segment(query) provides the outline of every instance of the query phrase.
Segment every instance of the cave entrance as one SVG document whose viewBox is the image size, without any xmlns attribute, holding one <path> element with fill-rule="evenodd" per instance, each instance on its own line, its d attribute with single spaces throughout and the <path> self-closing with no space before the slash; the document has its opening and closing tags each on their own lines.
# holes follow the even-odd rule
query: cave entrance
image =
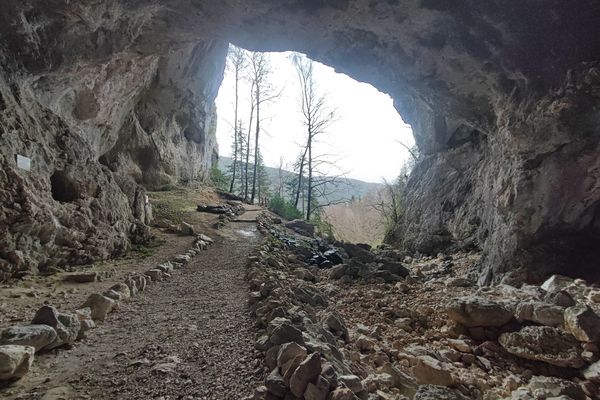
<svg viewBox="0 0 600 400">
<path fill-rule="evenodd" d="M 318 176 L 319 194 L 317 200 L 319 209 L 325 208 L 339 220 L 353 219 L 347 205 L 367 197 L 374 202 L 385 181 L 392 182 L 408 173 L 417 156 L 411 127 L 402 120 L 389 95 L 382 93 L 369 84 L 358 81 L 325 65 L 294 52 L 258 53 L 230 46 L 224 78 L 216 101 L 218 114 L 217 137 L 220 151 L 219 172 L 226 183 L 224 188 L 246 197 L 250 196 L 251 189 L 246 190 L 246 160 L 250 166 L 248 173 L 252 182 L 254 160 L 257 153 L 260 166 L 257 170 L 259 185 L 264 185 L 255 201 L 268 202 L 268 198 L 281 197 L 294 203 L 301 212 L 307 213 L 306 195 L 298 196 L 297 182 L 301 165 L 305 181 L 308 176 L 307 155 L 309 124 L 317 131 L 312 142 L 311 151 L 314 161 L 313 176 Z M 260 112 L 258 153 L 256 147 L 257 112 Z M 374 242 L 363 237 L 347 237 L 355 242 Z M 261 86 L 259 90 L 260 103 L 258 111 L 256 104 L 257 80 Z M 310 82 L 305 73 L 299 73 L 299 66 L 310 72 Z M 334 206 L 345 204 L 344 210 L 335 210 Z M 364 203 L 362 214 L 371 212 Z M 235 100 L 238 104 L 236 120 Z"/>
<path fill-rule="evenodd" d="M 57 170 L 52 174 L 50 178 L 51 188 L 51 192 L 53 199 L 59 202 L 64 203 L 68 203 L 77 200 L 80 196 L 77 183 L 64 171 Z"/>
</svg>

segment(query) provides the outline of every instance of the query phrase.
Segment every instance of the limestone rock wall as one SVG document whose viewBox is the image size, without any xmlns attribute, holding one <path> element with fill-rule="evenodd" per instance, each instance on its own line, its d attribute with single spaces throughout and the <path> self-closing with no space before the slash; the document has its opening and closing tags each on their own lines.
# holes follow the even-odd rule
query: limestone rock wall
<svg viewBox="0 0 600 400">
<path fill-rule="evenodd" d="M 212 99 L 220 80 L 227 41 L 255 50 L 297 50 L 390 94 L 403 118 L 412 125 L 423 157 L 410 182 L 406 215 L 388 240 L 409 250 L 431 253 L 447 249 L 476 247 L 484 251 L 481 282 L 497 281 L 508 271 L 513 278 L 534 280 L 553 271 L 574 275 L 590 274 L 598 269 L 593 265 L 599 228 L 596 216 L 600 193 L 597 185 L 599 129 L 598 64 L 600 51 L 597 23 L 600 13 L 597 1 L 411 0 L 223 0 L 155 0 L 74 2 L 65 0 L 5 0 L 0 15 L 3 112 L 19 92 L 18 105 L 1 118 L 4 127 L 21 111 L 18 121 L 1 137 L 5 164 L 12 168 L 12 151 L 43 151 L 44 172 L 34 177 L 12 170 L 28 187 L 39 180 L 41 203 L 52 209 L 66 206 L 50 202 L 48 179 L 60 164 L 76 165 L 77 172 L 98 183 L 97 176 L 123 175 L 145 185 L 159 185 L 172 179 L 190 178 L 207 167 L 214 152 Z M 75 162 L 54 145 L 59 130 L 79 144 Z M 136 221 L 130 206 L 136 202 L 122 200 L 118 221 Z M 3 209 L 11 209 L 13 201 L 2 201 Z M 38 241 L 34 231 L 23 240 Z M 109 224 L 117 233 L 126 231 Z"/>
<path fill-rule="evenodd" d="M 131 13 L 118 2 L 90 2 L 74 5 L 67 2 L 8 2 L 2 4 L 0 20 L 3 24 L 0 45 L 0 164 L 0 281 L 27 271 L 48 272 L 55 268 L 107 259 L 122 253 L 133 243 L 147 240 L 151 211 L 144 188 L 205 177 L 216 154 L 216 113 L 214 101 L 222 76 L 227 43 L 215 40 L 187 43 L 158 52 L 144 53 L 132 47 L 142 28 L 155 14 L 151 7 Z M 16 168 L 16 154 L 31 158 L 31 171 Z"/>
</svg>

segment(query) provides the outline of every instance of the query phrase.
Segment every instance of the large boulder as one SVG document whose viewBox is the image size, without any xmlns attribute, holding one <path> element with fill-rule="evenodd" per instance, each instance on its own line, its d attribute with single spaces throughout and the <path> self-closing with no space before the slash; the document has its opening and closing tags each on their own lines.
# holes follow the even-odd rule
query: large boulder
<svg viewBox="0 0 600 400">
<path fill-rule="evenodd" d="M 12 345 L 2 345 L 0 348 L 0 381 L 12 380 L 21 378 L 28 373 L 34 360 L 35 348 L 30 346 Z"/>
<path fill-rule="evenodd" d="M 561 367 L 581 368 L 584 364 L 583 360 L 580 356 L 580 346 L 577 340 L 573 336 L 558 328 L 543 326 L 527 326 L 516 332 L 503 333 L 499 338 L 499 342 L 506 351 L 516 356 L 527 359 L 545 362 L 549 364 Z"/>
<path fill-rule="evenodd" d="M 49 306 L 42 306 L 36 313 L 31 323 L 35 325 L 39 324 L 51 326 L 56 331 L 57 335 L 56 339 L 51 343 L 45 346 L 44 348 L 49 350 L 60 346 L 73 344 L 77 340 L 81 326 L 78 316 L 73 314 L 59 312 L 56 308 Z"/>
<path fill-rule="evenodd" d="M 456 299 L 451 302 L 447 308 L 447 314 L 451 319 L 460 324 L 467 327 L 498 327 L 506 324 L 512 319 L 513 315 L 509 310 L 499 303 L 479 297 L 465 297 L 467 298 Z"/>
<path fill-rule="evenodd" d="M 34 347 L 36 352 L 53 343 L 57 338 L 57 333 L 52 326 L 41 324 L 36 325 L 14 326 L 4 330 L 0 336 L 0 345 L 17 345 Z"/>
</svg>

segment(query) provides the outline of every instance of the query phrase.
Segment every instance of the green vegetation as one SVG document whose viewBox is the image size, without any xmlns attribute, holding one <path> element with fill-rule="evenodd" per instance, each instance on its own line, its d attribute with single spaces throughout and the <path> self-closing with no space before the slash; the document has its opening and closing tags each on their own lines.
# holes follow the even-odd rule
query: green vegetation
<svg viewBox="0 0 600 400">
<path fill-rule="evenodd" d="M 221 171 L 217 165 L 212 165 L 210 179 L 213 185 L 219 189 L 225 191 L 229 190 L 229 178 Z"/>
<path fill-rule="evenodd" d="M 175 188 L 169 191 L 164 191 L 148 192 L 153 208 L 153 215 L 156 220 L 161 219 L 166 219 L 175 223 L 179 223 L 185 220 L 186 214 L 195 210 L 195 203 L 189 196 L 189 191 L 182 188 Z"/>
<path fill-rule="evenodd" d="M 288 201 L 283 198 L 279 196 L 274 196 L 270 201 L 268 206 L 269 210 L 270 210 L 285 219 L 290 220 L 299 219 L 303 218 L 302 212 L 295 207 L 292 202 Z"/>
</svg>

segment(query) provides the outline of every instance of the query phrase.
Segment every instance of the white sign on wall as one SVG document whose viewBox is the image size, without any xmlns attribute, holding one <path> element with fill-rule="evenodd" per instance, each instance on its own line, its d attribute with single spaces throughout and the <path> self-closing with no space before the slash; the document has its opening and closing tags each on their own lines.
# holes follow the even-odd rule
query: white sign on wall
<svg viewBox="0 0 600 400">
<path fill-rule="evenodd" d="M 17 167 L 26 171 L 30 171 L 31 167 L 31 159 L 27 157 L 20 155 L 17 154 L 16 157 Z"/>
</svg>

